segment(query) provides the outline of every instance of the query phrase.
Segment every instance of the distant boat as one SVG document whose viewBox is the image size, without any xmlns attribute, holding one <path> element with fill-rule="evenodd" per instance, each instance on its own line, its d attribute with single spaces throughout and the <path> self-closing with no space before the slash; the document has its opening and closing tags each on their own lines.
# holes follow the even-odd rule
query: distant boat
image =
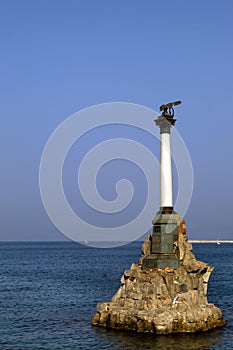
<svg viewBox="0 0 233 350">
<path fill-rule="evenodd" d="M 220 245 L 221 244 L 219 239 L 218 237 L 217 244 L 218 245 Z"/>
</svg>

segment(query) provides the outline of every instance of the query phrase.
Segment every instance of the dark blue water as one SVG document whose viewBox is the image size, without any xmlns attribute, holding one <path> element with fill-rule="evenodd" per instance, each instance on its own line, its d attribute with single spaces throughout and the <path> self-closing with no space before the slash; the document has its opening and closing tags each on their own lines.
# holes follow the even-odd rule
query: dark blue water
<svg viewBox="0 0 233 350">
<path fill-rule="evenodd" d="M 120 285 L 120 279 L 124 270 L 130 268 L 132 262 L 137 262 L 140 255 L 141 243 L 133 243 L 127 246 L 111 249 L 97 249 L 85 247 L 72 242 L 65 243 L 0 243 L 0 349 L 124 349 L 128 350 L 137 349 L 233 349 L 233 245 L 229 244 L 194 244 L 194 252 L 197 258 L 216 266 L 209 283 L 208 300 L 221 308 L 228 324 L 223 328 L 204 333 L 162 336 L 158 336 L 126 333 L 91 327 L 91 319 L 95 312 L 97 303 L 101 301 L 109 301 Z"/>
</svg>

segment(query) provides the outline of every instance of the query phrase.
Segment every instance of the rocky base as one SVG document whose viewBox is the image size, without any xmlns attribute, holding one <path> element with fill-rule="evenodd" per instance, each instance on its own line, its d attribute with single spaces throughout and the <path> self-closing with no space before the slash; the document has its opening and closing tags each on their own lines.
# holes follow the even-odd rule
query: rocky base
<svg viewBox="0 0 233 350">
<path fill-rule="evenodd" d="M 111 302 L 98 304 L 97 308 L 97 312 L 92 321 L 92 325 L 129 331 L 144 332 L 148 332 L 162 334 L 181 332 L 188 332 L 205 331 L 217 327 L 222 327 L 225 323 L 222 317 L 221 310 L 212 304 L 208 304 L 203 292 L 202 274 L 198 274 L 191 276 L 187 273 L 183 267 L 170 272 L 163 270 L 152 271 L 142 270 L 133 265 L 131 270 L 125 271 L 122 281 L 123 283 Z"/>
<path fill-rule="evenodd" d="M 164 268 L 141 269 L 143 260 L 150 252 L 150 245 L 151 239 L 149 234 L 142 247 L 142 256 L 139 260 L 138 264 L 132 264 L 131 269 L 125 271 L 121 281 L 121 286 L 110 302 L 103 302 L 98 304 L 97 311 L 92 320 L 92 325 L 116 329 L 138 332 L 147 332 L 159 334 L 205 331 L 217 327 L 223 326 L 225 322 L 222 316 L 221 310 L 212 304 L 208 304 L 206 296 L 208 281 L 213 268 L 202 262 L 196 260 L 192 252 L 192 246 L 188 241 L 184 221 L 180 219 L 180 228 L 177 242 L 175 242 L 174 248 L 180 259 L 181 265 L 178 269 Z"/>
</svg>

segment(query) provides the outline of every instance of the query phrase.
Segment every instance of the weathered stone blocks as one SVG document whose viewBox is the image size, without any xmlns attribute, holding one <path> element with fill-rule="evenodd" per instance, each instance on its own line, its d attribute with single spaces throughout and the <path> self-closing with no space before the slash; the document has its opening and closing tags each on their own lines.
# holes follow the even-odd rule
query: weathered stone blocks
<svg viewBox="0 0 233 350">
<path fill-rule="evenodd" d="M 180 259 L 180 267 L 176 269 L 172 269 L 168 267 L 164 269 L 160 268 L 144 269 L 141 268 L 144 258 L 151 253 L 151 238 L 149 234 L 142 246 L 142 256 L 139 260 L 138 264 L 132 264 L 131 269 L 125 271 L 121 279 L 121 286 L 109 303 L 99 303 L 97 307 L 97 311 L 92 320 L 92 324 L 95 326 L 138 332 L 145 332 L 161 334 L 184 332 L 188 332 L 205 331 L 217 327 L 222 327 L 225 323 L 222 315 L 221 310 L 212 304 L 208 304 L 206 295 L 207 291 L 208 281 L 213 268 L 206 263 L 196 260 L 192 250 L 192 246 L 187 237 L 186 232 L 186 227 L 184 221 L 179 217 L 180 224 L 178 239 L 174 246 L 174 251 Z"/>
</svg>

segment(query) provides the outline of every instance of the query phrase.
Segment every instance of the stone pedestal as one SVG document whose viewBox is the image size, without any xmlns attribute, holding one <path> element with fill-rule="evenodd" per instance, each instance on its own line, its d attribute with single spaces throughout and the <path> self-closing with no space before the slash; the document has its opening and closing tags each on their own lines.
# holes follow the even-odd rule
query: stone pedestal
<svg viewBox="0 0 233 350">
<path fill-rule="evenodd" d="M 151 251 L 149 255 L 143 260 L 142 269 L 153 268 L 164 268 L 169 267 L 174 268 L 178 268 L 180 265 L 179 257 L 175 253 L 175 247 L 178 241 L 179 222 L 180 218 L 172 209 L 170 213 L 162 209 L 157 214 L 153 222 L 153 233 L 152 238 Z"/>
<path fill-rule="evenodd" d="M 158 253 L 150 253 L 157 249 L 157 242 L 154 243 L 154 247 L 152 249 L 153 240 L 149 233 L 142 247 L 142 255 L 137 264 L 133 263 L 130 270 L 126 270 L 121 279 L 121 286 L 110 302 L 102 302 L 98 304 L 97 311 L 92 320 L 92 325 L 114 329 L 124 330 L 136 332 L 146 332 L 160 334 L 183 332 L 190 332 L 205 331 L 217 327 L 223 326 L 225 322 L 222 316 L 221 310 L 212 304 L 209 304 L 206 297 L 207 291 L 208 281 L 213 268 L 206 263 L 196 260 L 192 252 L 192 246 L 187 237 L 185 223 L 177 214 L 176 219 L 177 231 L 177 245 L 174 246 L 174 253 L 178 260 L 180 265 L 177 269 L 170 266 L 163 268 L 154 267 L 146 269 L 144 261 L 150 261 L 149 256 Z M 162 263 L 158 256 L 156 261 Z"/>
</svg>

